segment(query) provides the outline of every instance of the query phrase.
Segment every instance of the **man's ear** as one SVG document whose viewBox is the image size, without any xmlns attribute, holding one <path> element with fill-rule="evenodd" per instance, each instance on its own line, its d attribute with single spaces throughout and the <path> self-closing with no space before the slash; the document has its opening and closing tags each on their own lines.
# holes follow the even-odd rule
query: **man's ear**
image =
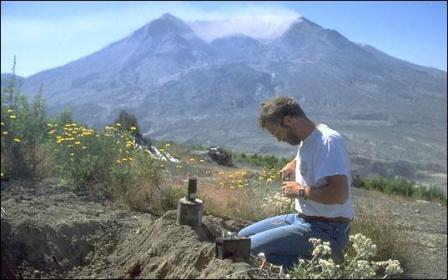
<svg viewBox="0 0 448 280">
<path fill-rule="evenodd" d="M 291 127 L 293 123 L 293 116 L 289 115 L 285 115 L 283 118 L 283 122 L 286 126 Z"/>
</svg>

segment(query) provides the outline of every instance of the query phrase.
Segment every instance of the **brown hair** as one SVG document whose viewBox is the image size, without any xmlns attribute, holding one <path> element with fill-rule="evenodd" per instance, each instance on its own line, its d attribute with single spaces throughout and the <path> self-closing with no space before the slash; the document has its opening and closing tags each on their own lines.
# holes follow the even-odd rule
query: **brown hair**
<svg viewBox="0 0 448 280">
<path fill-rule="evenodd" d="M 267 124 L 277 124 L 281 125 L 284 116 L 289 115 L 299 117 L 306 117 L 305 113 L 301 108 L 299 104 L 293 97 L 285 96 L 278 96 L 270 99 L 260 104 L 260 113 L 258 121 L 261 128 L 266 129 Z"/>
</svg>

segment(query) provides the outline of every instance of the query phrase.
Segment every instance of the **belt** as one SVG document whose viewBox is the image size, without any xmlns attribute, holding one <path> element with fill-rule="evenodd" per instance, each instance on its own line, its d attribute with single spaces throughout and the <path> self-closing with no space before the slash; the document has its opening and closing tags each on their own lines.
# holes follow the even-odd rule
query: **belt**
<svg viewBox="0 0 448 280">
<path fill-rule="evenodd" d="M 337 223 L 346 224 L 350 223 L 352 220 L 348 218 L 344 217 L 334 217 L 334 218 L 315 216 L 307 216 L 302 214 L 298 214 L 298 218 L 299 217 L 306 221 L 320 221 Z"/>
</svg>

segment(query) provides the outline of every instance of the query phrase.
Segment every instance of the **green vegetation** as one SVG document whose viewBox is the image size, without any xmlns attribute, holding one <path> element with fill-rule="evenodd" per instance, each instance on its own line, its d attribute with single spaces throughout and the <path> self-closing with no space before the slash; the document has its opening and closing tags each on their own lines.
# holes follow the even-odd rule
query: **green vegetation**
<svg viewBox="0 0 448 280">
<path fill-rule="evenodd" d="M 232 153 L 232 159 L 236 161 L 253 165 L 260 167 L 268 168 L 274 168 L 281 169 L 286 163 L 290 161 L 284 158 L 278 158 L 274 156 L 265 156 L 256 154 L 248 155 L 244 154 L 246 153 Z"/>
<path fill-rule="evenodd" d="M 40 143 L 44 142 L 48 139 L 47 135 L 45 109 L 44 102 L 41 95 L 42 91 L 39 91 L 31 104 L 29 104 L 27 98 L 16 91 L 17 87 L 14 74 L 12 76 L 7 87 L 2 89 L 1 102 L 1 171 L 2 179 L 4 176 L 20 178 L 35 177 L 43 159 Z M 11 71 L 15 73 L 15 61 Z"/>
<path fill-rule="evenodd" d="M 423 199 L 431 201 L 438 201 L 446 205 L 446 198 L 444 194 L 440 189 L 440 188 L 434 185 L 429 186 L 425 186 L 421 184 L 417 184 L 409 181 L 403 178 L 387 179 L 381 177 L 379 178 L 366 178 L 356 183 L 357 186 L 368 190 L 375 190 L 383 192 L 389 194 L 396 194 L 416 199 Z"/>
</svg>

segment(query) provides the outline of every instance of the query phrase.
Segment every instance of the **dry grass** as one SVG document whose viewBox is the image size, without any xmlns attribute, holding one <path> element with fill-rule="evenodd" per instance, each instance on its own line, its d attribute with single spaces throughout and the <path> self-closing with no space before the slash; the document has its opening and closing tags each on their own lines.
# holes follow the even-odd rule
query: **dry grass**
<svg viewBox="0 0 448 280">
<path fill-rule="evenodd" d="M 358 233 L 360 233 L 370 238 L 377 246 L 377 254 L 376 259 L 380 260 L 389 259 L 396 259 L 403 263 L 407 257 L 405 250 L 407 237 L 405 231 L 401 230 L 390 218 L 390 214 L 384 209 L 369 206 L 365 204 L 361 205 L 357 204 L 355 207 L 356 216 L 351 227 L 351 235 Z"/>
<path fill-rule="evenodd" d="M 261 202 L 254 198 L 253 193 L 244 188 L 236 188 L 232 189 L 225 185 L 221 187 L 219 178 L 210 178 L 202 183 L 200 188 L 198 194 L 204 202 L 205 213 L 216 216 L 226 218 L 232 218 L 248 220 L 258 220 L 268 216 L 267 210 L 261 207 Z"/>
</svg>

